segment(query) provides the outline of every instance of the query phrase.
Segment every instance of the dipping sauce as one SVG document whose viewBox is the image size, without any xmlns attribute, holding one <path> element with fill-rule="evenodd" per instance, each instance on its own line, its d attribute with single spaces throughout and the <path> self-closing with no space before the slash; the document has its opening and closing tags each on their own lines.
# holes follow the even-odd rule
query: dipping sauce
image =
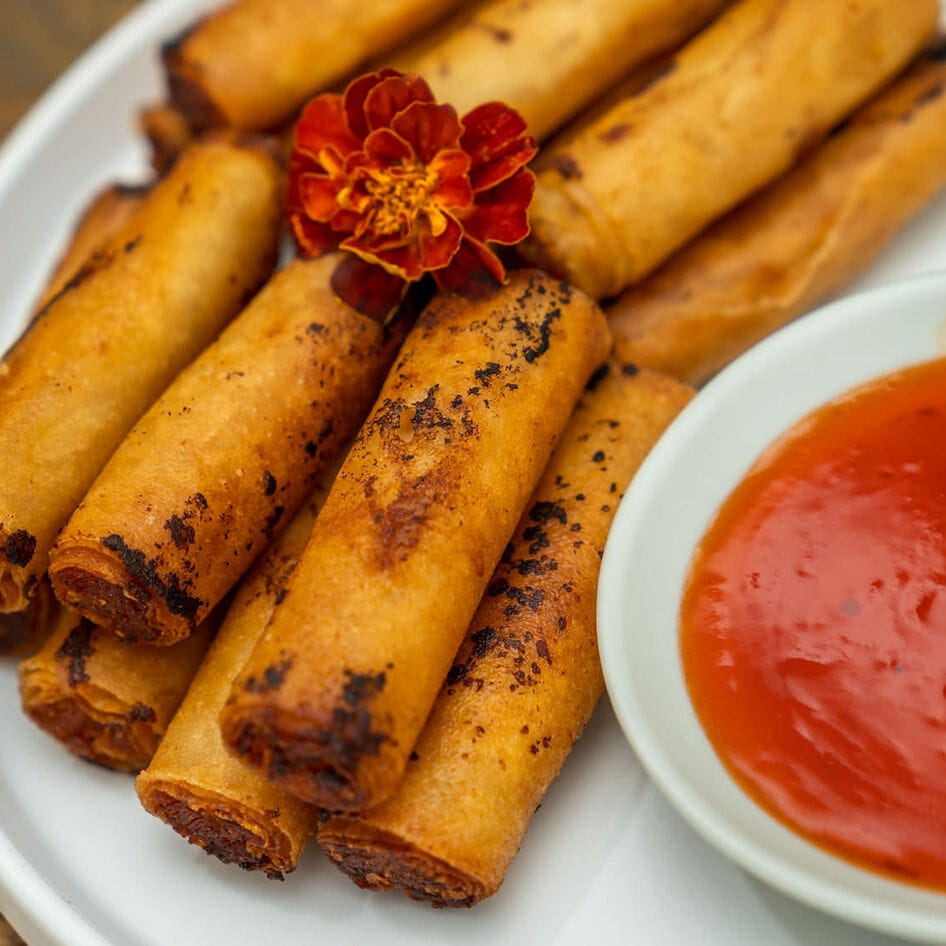
<svg viewBox="0 0 946 946">
<path fill-rule="evenodd" d="M 691 564 L 681 612 L 681 650 L 692 703 L 716 751 L 741 787 L 771 814 L 814 843 L 865 867 L 926 886 L 946 890 L 946 359 L 904 370 L 869 384 L 813 413 L 768 449 L 725 503 L 699 546 Z"/>
</svg>

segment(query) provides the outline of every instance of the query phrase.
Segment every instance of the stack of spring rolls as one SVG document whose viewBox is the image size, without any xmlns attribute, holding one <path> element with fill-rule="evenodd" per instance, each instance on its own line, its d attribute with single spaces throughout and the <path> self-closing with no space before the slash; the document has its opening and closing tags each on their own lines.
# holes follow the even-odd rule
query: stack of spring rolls
<svg viewBox="0 0 946 946">
<path fill-rule="evenodd" d="M 7 468 L 0 491 L 0 642 L 12 649 L 46 638 L 19 670 L 25 712 L 73 752 L 114 768 L 140 772 L 135 787 L 145 808 L 217 859 L 278 878 L 295 868 L 310 836 L 359 887 L 399 890 L 437 906 L 471 906 L 497 891 L 538 805 L 603 694 L 593 613 L 599 561 L 616 504 L 647 452 L 699 384 L 747 346 L 843 286 L 946 181 L 946 61 L 928 46 L 938 14 L 934 0 L 580 0 L 502 0 L 451 5 L 389 0 L 349 15 L 344 3 L 242 0 L 210 16 L 165 49 L 169 97 L 143 120 L 162 174 L 145 189 L 111 188 L 89 205 L 26 333 L 6 357 L 0 380 L 0 443 Z M 518 268 L 494 294 L 472 301 L 441 293 L 418 316 L 380 325 L 338 300 L 329 283 L 337 256 L 292 260 L 273 274 L 283 187 L 279 137 L 305 98 L 379 58 L 423 75 L 460 112 L 493 97 L 519 108 L 539 137 L 576 123 L 543 152 L 525 257 L 540 268 Z"/>
</svg>

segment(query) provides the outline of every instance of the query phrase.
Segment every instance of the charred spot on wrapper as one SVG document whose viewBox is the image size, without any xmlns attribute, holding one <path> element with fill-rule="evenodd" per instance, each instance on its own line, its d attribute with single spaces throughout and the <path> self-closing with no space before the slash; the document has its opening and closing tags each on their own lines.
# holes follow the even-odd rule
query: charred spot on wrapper
<svg viewBox="0 0 946 946">
<path fill-rule="evenodd" d="M 557 570 L 558 566 L 557 561 L 546 556 L 536 559 L 524 559 L 520 560 L 517 566 L 517 570 L 520 575 L 538 577 L 549 572 Z"/>
<path fill-rule="evenodd" d="M 196 615 L 202 603 L 200 599 L 190 594 L 186 589 L 193 583 L 188 579 L 181 580 L 178 575 L 172 573 L 165 578 L 160 577 L 157 568 L 158 564 L 155 559 L 148 559 L 142 551 L 128 546 L 120 535 L 113 533 L 100 540 L 106 548 L 116 553 L 123 566 L 133 580 L 153 592 L 164 601 L 170 613 L 183 618 L 196 627 Z M 150 629 L 145 629 L 141 636 L 146 640 L 152 639 L 157 635 Z"/>
<path fill-rule="evenodd" d="M 243 684 L 244 689 L 248 692 L 259 694 L 273 691 L 281 687 L 287 674 L 294 662 L 292 657 L 287 657 L 277 663 L 264 668 L 261 680 L 254 675 L 250 675 Z"/>
<path fill-rule="evenodd" d="M 622 141 L 633 129 L 633 124 L 622 122 L 609 127 L 599 134 L 599 139 L 608 144 L 612 144 Z"/>
<path fill-rule="evenodd" d="M 529 517 L 535 522 L 545 523 L 553 519 L 557 520 L 563 524 L 567 524 L 567 514 L 565 510 L 559 503 L 552 501 L 537 501 L 529 511 Z"/>
<path fill-rule="evenodd" d="M 181 516 L 173 515 L 165 522 L 164 527 L 170 534 L 172 541 L 176 548 L 181 549 L 185 549 L 191 545 L 195 538 L 195 529 L 185 521 L 192 516 L 190 513 L 185 513 Z"/>
<path fill-rule="evenodd" d="M 609 376 L 611 369 L 609 363 L 604 363 L 599 368 L 594 371 L 586 385 L 586 390 L 590 392 L 596 390 L 599 385 Z"/>
<path fill-rule="evenodd" d="M 523 532 L 523 539 L 529 543 L 529 552 L 533 555 L 538 555 L 542 549 L 550 547 L 551 544 L 547 532 L 543 529 L 541 524 L 535 524 L 527 527 Z"/>
<path fill-rule="evenodd" d="M 453 686 L 462 681 L 468 671 L 466 664 L 462 663 L 454 663 L 451 667 L 447 675 L 446 682 L 448 686 Z"/>
<path fill-rule="evenodd" d="M 429 388 L 425 398 L 413 403 L 414 413 L 411 419 L 412 426 L 417 429 L 449 428 L 453 426 L 453 420 L 445 416 L 436 406 L 435 395 L 439 388 L 439 383 Z"/>
<path fill-rule="evenodd" d="M 5 555 L 9 564 L 16 567 L 26 567 L 32 559 L 35 552 L 37 541 L 35 537 L 24 529 L 18 529 L 7 536 L 3 547 Z"/>
<path fill-rule="evenodd" d="M 86 682 L 90 679 L 85 669 L 85 661 L 96 653 L 91 641 L 95 626 L 92 622 L 83 617 L 69 633 L 54 655 L 57 662 L 67 661 L 67 678 L 69 687 L 75 687 L 82 683 Z"/>
<path fill-rule="evenodd" d="M 262 531 L 267 536 L 271 535 L 276 526 L 281 519 L 285 511 L 285 507 L 281 505 L 277 505 L 273 508 L 273 512 L 266 518 Z"/>
<path fill-rule="evenodd" d="M 509 44 L 514 38 L 514 34 L 511 30 L 494 26 L 489 24 L 476 22 L 478 26 L 487 32 L 500 44 Z"/>
<path fill-rule="evenodd" d="M 486 626 L 471 634 L 461 649 L 462 659 L 456 661 L 451 667 L 447 676 L 447 687 L 453 687 L 460 683 L 467 687 L 475 685 L 477 690 L 483 686 L 483 679 L 475 680 L 469 675 L 479 661 L 486 657 L 490 650 L 498 640 L 495 628 L 491 626 Z"/>
<path fill-rule="evenodd" d="M 125 717 L 129 723 L 142 722 L 153 723 L 157 721 L 157 716 L 155 710 L 151 707 L 141 702 L 137 702 L 126 712 Z"/>
<path fill-rule="evenodd" d="M 428 513 L 430 509 L 443 503 L 449 492 L 443 475 L 435 470 L 424 474 L 411 481 L 401 483 L 396 497 L 385 507 L 381 508 L 372 501 L 372 517 L 377 527 L 377 558 L 379 567 L 388 568 L 396 561 L 404 560 L 409 550 L 417 544 L 428 522 Z"/>
<path fill-rule="evenodd" d="M 551 328 L 553 321 L 561 318 L 561 309 L 555 306 L 546 313 L 539 327 L 539 343 L 534 347 L 528 347 L 523 350 L 523 356 L 528 363 L 533 363 L 549 350 L 552 331 Z"/>
<path fill-rule="evenodd" d="M 583 176 L 583 171 L 574 156 L 566 152 L 561 152 L 553 156 L 549 166 L 554 170 L 565 180 L 580 180 Z"/>
<path fill-rule="evenodd" d="M 347 670 L 346 672 L 347 680 L 343 688 L 343 696 L 345 703 L 351 706 L 356 706 L 367 700 L 373 699 L 382 692 L 386 683 L 386 673 L 382 671 L 376 674 L 365 674 Z"/>
<path fill-rule="evenodd" d="M 488 626 L 474 632 L 471 636 L 471 655 L 475 658 L 479 659 L 485 656 L 496 638 L 496 633 L 494 627 Z"/>
<path fill-rule="evenodd" d="M 627 363 L 622 366 L 622 374 L 625 376 L 634 376 L 638 374 L 640 369 L 639 370 L 638 366 L 632 363 Z"/>
<path fill-rule="evenodd" d="M 485 366 L 474 371 L 475 378 L 479 381 L 482 386 L 489 386 L 491 378 L 495 377 L 501 373 L 501 366 L 495 362 L 487 362 Z"/>
<path fill-rule="evenodd" d="M 275 494 L 277 487 L 277 481 L 274 475 L 268 469 L 263 472 L 263 494 L 268 497 Z"/>
</svg>

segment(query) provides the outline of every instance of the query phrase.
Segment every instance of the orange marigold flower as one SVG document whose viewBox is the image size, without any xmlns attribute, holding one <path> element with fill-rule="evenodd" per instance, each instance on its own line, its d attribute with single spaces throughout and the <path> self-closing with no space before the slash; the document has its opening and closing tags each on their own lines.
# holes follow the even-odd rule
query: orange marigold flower
<svg viewBox="0 0 946 946">
<path fill-rule="evenodd" d="M 403 296 L 406 286 L 429 272 L 442 289 L 462 292 L 473 289 L 485 279 L 503 281 L 506 271 L 489 244 L 515 245 L 529 233 L 527 211 L 534 189 L 534 175 L 525 166 L 537 151 L 520 115 L 499 101 L 483 104 L 460 119 L 452 105 L 437 104 L 426 81 L 388 68 L 353 80 L 343 95 L 319 95 L 306 106 L 296 128 L 295 146 L 289 162 L 288 215 L 291 230 L 300 252 L 314 257 L 337 247 L 352 252 L 359 262 L 349 260 L 337 270 L 332 284 L 342 297 L 371 315 L 388 314 Z"/>
</svg>

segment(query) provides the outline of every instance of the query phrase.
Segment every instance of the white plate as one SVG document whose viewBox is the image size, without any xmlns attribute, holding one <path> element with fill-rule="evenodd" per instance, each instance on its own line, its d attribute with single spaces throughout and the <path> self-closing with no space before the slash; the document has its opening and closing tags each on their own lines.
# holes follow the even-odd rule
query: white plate
<svg viewBox="0 0 946 946">
<path fill-rule="evenodd" d="M 834 857 L 809 844 L 764 812 L 732 780 L 705 735 L 689 699 L 681 663 L 678 634 L 680 598 L 693 551 L 717 510 L 759 455 L 783 432 L 817 406 L 863 382 L 907 365 L 946 355 L 946 272 L 890 285 L 841 300 L 777 333 L 727 368 L 676 419 L 638 472 L 620 507 L 608 540 L 599 591 L 599 640 L 610 696 L 622 725 L 643 764 L 674 806 L 704 837 L 762 879 L 812 905 L 873 928 L 931 942 L 946 943 L 946 896 L 886 879 Z"/>
<path fill-rule="evenodd" d="M 316 943 L 329 946 L 510 942 L 556 946 L 634 942 L 643 946 L 782 946 L 831 943 L 837 946 L 878 946 L 889 941 L 814 913 L 754 881 L 699 839 L 662 800 L 629 750 L 608 706 L 602 707 L 548 795 L 499 894 L 470 911 L 435 911 L 395 894 L 375 895 L 360 891 L 312 850 L 283 885 L 218 864 L 139 809 L 130 779 L 76 761 L 32 727 L 20 714 L 13 664 L 0 661 L 0 909 L 33 946 L 167 946 Z M 134 129 L 134 113 L 160 93 L 155 47 L 212 5 L 210 0 L 148 0 L 68 73 L 9 139 L 0 155 L 0 315 L 3 346 L 13 339 L 77 211 L 97 187 L 119 175 L 141 178 L 146 157 Z M 933 269 L 946 259 L 946 198 L 918 219 L 866 278 L 869 283 Z"/>
</svg>

